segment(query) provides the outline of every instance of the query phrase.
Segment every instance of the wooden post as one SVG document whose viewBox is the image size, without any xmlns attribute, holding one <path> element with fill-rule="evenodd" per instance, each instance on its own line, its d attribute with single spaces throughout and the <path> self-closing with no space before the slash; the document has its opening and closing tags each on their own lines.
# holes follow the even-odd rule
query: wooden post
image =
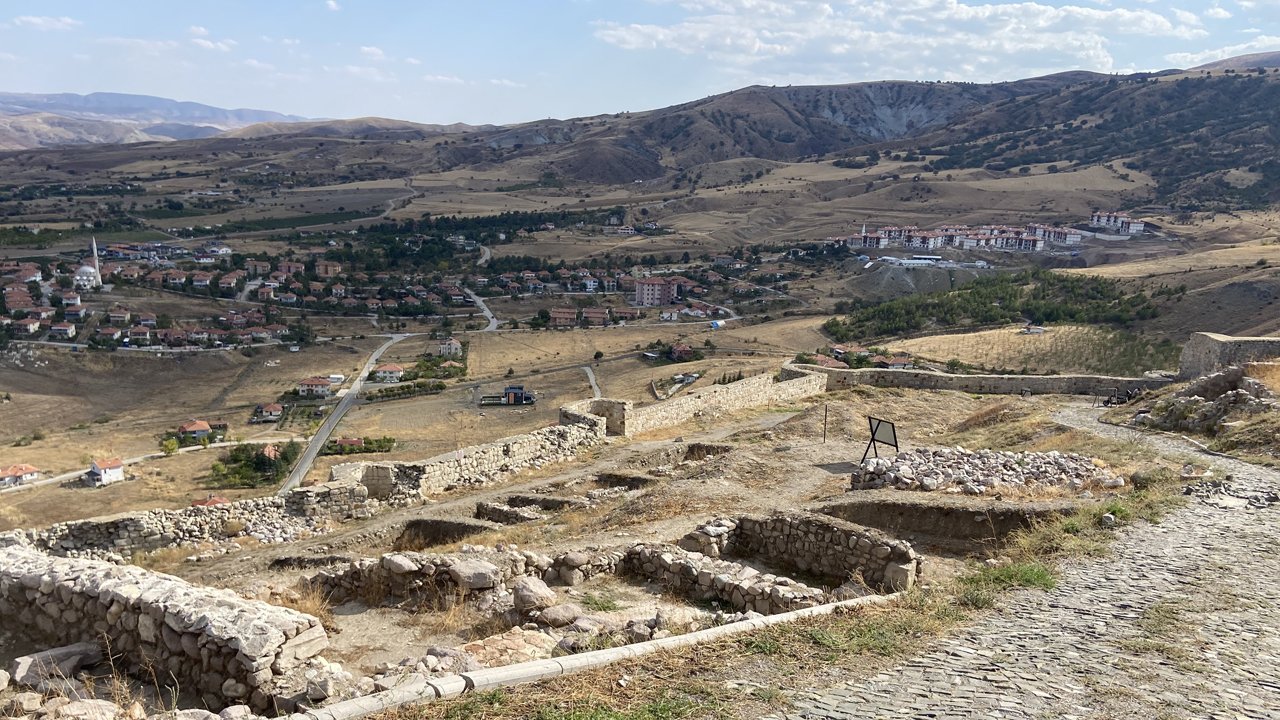
<svg viewBox="0 0 1280 720">
<path fill-rule="evenodd" d="M 824 411 L 823 434 L 823 444 L 826 444 L 827 440 L 828 414 L 828 405 L 824 402 Z"/>
</svg>

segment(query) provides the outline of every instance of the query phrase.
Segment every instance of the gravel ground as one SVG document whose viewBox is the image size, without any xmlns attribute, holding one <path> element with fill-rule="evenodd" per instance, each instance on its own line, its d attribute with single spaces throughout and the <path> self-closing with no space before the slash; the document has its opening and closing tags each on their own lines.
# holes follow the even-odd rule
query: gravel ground
<svg viewBox="0 0 1280 720">
<path fill-rule="evenodd" d="M 1015 592 L 996 612 L 936 646 L 935 650 L 867 679 L 795 696 L 792 710 L 776 720 L 828 718 L 1280 718 L 1280 519 L 1280 506 L 1229 509 L 1196 500 L 1158 524 L 1141 524 L 1122 531 L 1109 558 L 1066 566 L 1056 590 Z M 1229 474 L 1236 492 L 1263 493 L 1280 489 L 1280 473 L 1236 460 L 1205 455 L 1180 437 L 1141 433 L 1096 422 L 1098 410 L 1070 405 L 1057 413 L 1058 422 L 1103 436 L 1145 443 L 1172 457 L 1196 456 L 1221 478 Z"/>
</svg>

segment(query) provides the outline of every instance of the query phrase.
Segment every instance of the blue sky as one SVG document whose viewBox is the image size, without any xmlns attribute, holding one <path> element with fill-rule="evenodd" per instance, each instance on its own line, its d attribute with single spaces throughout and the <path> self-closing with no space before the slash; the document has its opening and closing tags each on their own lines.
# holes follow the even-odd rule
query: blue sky
<svg viewBox="0 0 1280 720">
<path fill-rule="evenodd" d="M 883 79 L 1000 81 L 1071 69 L 1117 72 L 1190 66 L 1241 53 L 1280 50 L 1280 0 L 1102 0 L 998 2 L 955 0 L 446 0 L 224 0 L 198 3 L 149 0 L 6 0 L 0 4 L 0 90 L 15 92 L 132 92 L 231 107 L 252 107 L 314 117 L 384 116 L 423 122 L 504 123 L 662 107 L 749 85 L 836 83 Z"/>
</svg>

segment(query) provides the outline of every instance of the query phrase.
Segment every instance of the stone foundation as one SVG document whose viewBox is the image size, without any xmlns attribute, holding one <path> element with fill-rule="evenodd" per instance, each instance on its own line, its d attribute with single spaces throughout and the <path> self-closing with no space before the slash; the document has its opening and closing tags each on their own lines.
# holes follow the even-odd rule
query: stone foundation
<svg viewBox="0 0 1280 720">
<path fill-rule="evenodd" d="M 692 599 L 721 601 L 738 611 L 752 611 L 767 615 L 816 606 L 827 602 L 826 592 L 784 577 L 760 572 L 744 565 L 684 550 L 675 546 L 661 545 L 637 545 L 627 552 L 623 565 L 626 572 L 658 583 Z"/>
<path fill-rule="evenodd" d="M 326 634 L 318 619 L 290 609 L 244 599 L 230 591 L 194 586 L 181 579 L 131 566 L 118 566 L 95 560 L 62 558 L 47 555 L 28 545 L 16 542 L 0 549 L 0 618 L 36 639 L 56 645 L 91 641 L 122 662 L 125 670 L 147 678 L 153 671 L 159 683 L 197 690 L 212 709 L 239 703 L 263 711 L 273 708 L 272 685 L 329 645 Z"/>
<path fill-rule="evenodd" d="M 751 516 L 716 520 L 698 528 L 680 541 L 682 548 L 713 556 L 731 556 L 759 559 L 770 564 L 821 578 L 834 586 L 842 585 L 856 576 L 872 587 L 894 591 L 911 589 L 921 571 L 921 560 L 908 542 L 891 538 L 878 531 L 831 517 L 807 513 L 797 513 L 765 517 Z"/>
</svg>

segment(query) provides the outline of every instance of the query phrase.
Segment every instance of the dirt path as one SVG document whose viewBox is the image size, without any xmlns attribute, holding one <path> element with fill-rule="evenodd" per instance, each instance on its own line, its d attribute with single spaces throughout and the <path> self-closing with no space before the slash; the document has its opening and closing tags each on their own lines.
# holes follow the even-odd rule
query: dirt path
<svg viewBox="0 0 1280 720">
<path fill-rule="evenodd" d="M 1196 500 L 1159 523 L 1134 526 L 1123 532 L 1106 560 L 1069 565 L 1055 590 L 1017 592 L 998 611 L 938 645 L 935 650 L 868 679 L 796 696 L 786 719 L 891 717 L 914 718 L 1136 718 L 1210 717 L 1276 718 L 1280 714 L 1280 577 L 1280 508 L 1228 510 Z M 1280 489 L 1280 473 L 1235 460 L 1208 456 L 1174 436 L 1145 434 L 1096 422 L 1098 411 L 1072 404 L 1058 412 L 1057 421 L 1101 436 L 1143 443 L 1171 456 L 1195 455 L 1220 477 L 1231 475 L 1234 488 L 1250 493 Z"/>
</svg>

